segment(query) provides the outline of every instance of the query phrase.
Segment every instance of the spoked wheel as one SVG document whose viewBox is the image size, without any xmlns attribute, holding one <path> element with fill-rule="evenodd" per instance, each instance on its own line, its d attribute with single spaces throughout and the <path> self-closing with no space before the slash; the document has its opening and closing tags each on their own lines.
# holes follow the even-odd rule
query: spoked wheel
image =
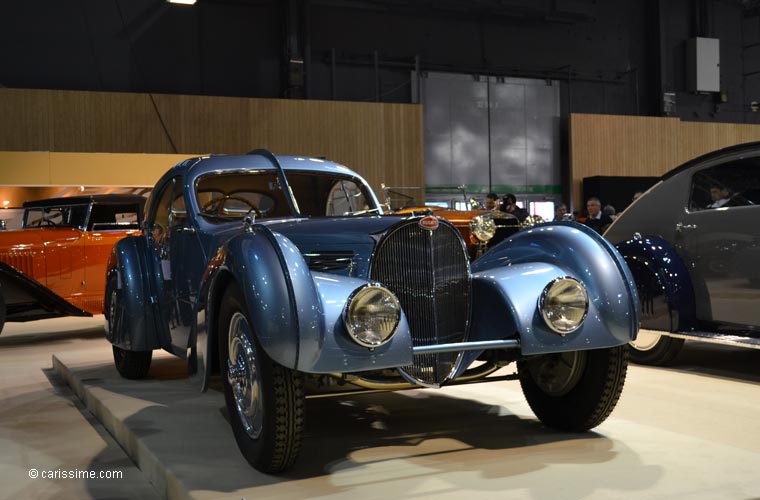
<svg viewBox="0 0 760 500">
<path fill-rule="evenodd" d="M 672 362 L 683 347 L 684 340 L 660 334 L 655 331 L 641 329 L 638 333 L 636 340 L 630 343 L 630 360 L 636 363 L 650 365 L 666 365 Z"/>
<path fill-rule="evenodd" d="M 255 337 L 239 288 L 233 284 L 226 292 L 222 302 L 218 323 L 220 364 L 227 408 L 234 436 L 241 452 L 251 465 L 258 470 L 268 473 L 280 472 L 292 466 L 300 451 L 304 422 L 304 403 L 303 378 L 298 372 L 284 367 L 271 360 L 263 350 Z"/>
<path fill-rule="evenodd" d="M 129 320 L 123 309 L 121 297 L 121 292 L 118 288 L 118 282 L 116 274 L 111 274 L 107 280 L 105 296 L 105 314 L 107 325 L 107 339 L 114 343 L 120 343 L 126 335 L 126 322 Z M 120 375 L 128 379 L 140 379 L 146 376 L 152 360 L 152 350 L 146 351 L 131 351 L 112 345 L 114 363 Z"/>
<path fill-rule="evenodd" d="M 616 405 L 624 385 L 627 368 L 627 346 L 619 346 L 611 348 L 585 351 L 574 351 L 526 358 L 518 362 L 518 371 L 523 392 L 533 412 L 545 425 L 562 430 L 576 432 L 588 430 L 602 423 L 610 414 Z"/>
</svg>

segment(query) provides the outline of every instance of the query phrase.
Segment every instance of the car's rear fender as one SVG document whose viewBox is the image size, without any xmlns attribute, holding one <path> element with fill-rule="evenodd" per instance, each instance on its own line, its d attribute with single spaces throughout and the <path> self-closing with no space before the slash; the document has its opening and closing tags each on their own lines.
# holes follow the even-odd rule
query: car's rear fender
<svg viewBox="0 0 760 500">
<path fill-rule="evenodd" d="M 642 317 L 642 327 L 661 330 L 676 331 L 687 329 L 695 323 L 696 314 L 694 289 L 687 267 L 672 245 L 665 239 L 655 236 L 649 236 L 642 238 L 634 238 L 617 243 L 616 247 L 629 265 L 640 291 L 642 301 L 664 299 L 670 311 L 669 326 L 660 322 L 656 324 L 647 324 L 647 317 Z M 656 287 L 658 290 L 643 290 L 642 287 Z M 656 308 L 656 304 L 650 304 L 644 307 Z"/>
<path fill-rule="evenodd" d="M 638 296 L 632 276 L 622 257 L 613 247 L 594 231 L 575 223 L 553 223 L 518 232 L 488 252 L 473 263 L 473 319 L 469 340 L 496 340 L 519 334 L 522 354 L 533 354 L 602 348 L 625 344 L 635 338 L 639 321 Z M 540 297 L 547 285 L 554 279 L 563 276 L 575 278 L 585 286 L 589 297 L 589 309 L 585 321 L 579 329 L 567 335 L 559 335 L 547 327 L 538 308 Z"/>
<path fill-rule="evenodd" d="M 214 304 L 224 292 L 225 287 L 214 283 L 235 280 L 242 290 L 255 333 L 262 347 L 270 358 L 284 366 L 308 373 L 324 373 L 378 369 L 411 363 L 411 341 L 404 316 L 391 342 L 371 351 L 353 342 L 346 333 L 342 318 L 342 312 L 351 293 L 368 282 L 360 279 L 323 273 L 312 273 L 297 247 L 286 237 L 262 225 L 253 225 L 251 229 L 229 240 L 212 260 L 201 290 L 201 297 L 210 297 L 201 307 L 198 338 L 211 347 L 217 334 Z"/>
<path fill-rule="evenodd" d="M 143 236 L 127 236 L 118 241 L 112 250 L 107 267 L 107 280 L 115 273 L 117 278 L 117 285 L 121 291 L 121 306 L 129 320 L 125 322 L 126 327 L 118 332 L 108 331 L 107 338 L 111 343 L 123 349 L 135 351 L 143 351 L 163 348 L 170 350 L 168 326 L 162 319 L 160 308 L 160 297 L 162 297 L 161 276 L 156 274 L 159 268 L 154 261 L 154 253 Z"/>
</svg>

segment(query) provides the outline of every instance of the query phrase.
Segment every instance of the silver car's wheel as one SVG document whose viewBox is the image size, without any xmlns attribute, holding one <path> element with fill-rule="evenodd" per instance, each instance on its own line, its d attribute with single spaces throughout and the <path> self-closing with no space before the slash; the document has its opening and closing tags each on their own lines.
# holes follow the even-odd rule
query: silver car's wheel
<svg viewBox="0 0 760 500">
<path fill-rule="evenodd" d="M 237 311 L 231 318 L 228 334 L 229 343 L 227 379 L 232 390 L 238 415 L 247 435 L 256 440 L 260 436 L 262 427 L 261 391 L 257 366 L 257 355 L 254 347 L 250 341 L 250 328 L 244 315 Z"/>
<path fill-rule="evenodd" d="M 680 351 L 684 343 L 684 340 L 661 334 L 655 331 L 642 329 L 638 331 L 637 339 L 629 344 L 631 348 L 630 357 L 631 361 L 639 364 L 654 365 L 666 365 L 672 362 Z"/>
<path fill-rule="evenodd" d="M 639 351 L 648 351 L 654 348 L 661 339 L 662 335 L 653 331 L 649 330 L 640 330 L 635 341 L 630 342 L 630 345 L 635 349 Z"/>
<path fill-rule="evenodd" d="M 551 354 L 524 358 L 518 362 L 518 372 L 524 395 L 534 413 L 545 425 L 567 431 L 585 431 L 602 423 L 610 414 L 616 405 L 623 388 L 627 370 L 628 348 L 624 345 L 612 348 Z"/>
<path fill-rule="evenodd" d="M 241 453 L 251 465 L 262 472 L 271 473 L 281 472 L 293 465 L 299 453 L 304 424 L 304 405 L 303 376 L 294 370 L 285 367 L 270 359 L 259 343 L 240 289 L 233 282 L 222 297 L 217 324 L 219 359 L 226 404 L 232 430 Z"/>
</svg>

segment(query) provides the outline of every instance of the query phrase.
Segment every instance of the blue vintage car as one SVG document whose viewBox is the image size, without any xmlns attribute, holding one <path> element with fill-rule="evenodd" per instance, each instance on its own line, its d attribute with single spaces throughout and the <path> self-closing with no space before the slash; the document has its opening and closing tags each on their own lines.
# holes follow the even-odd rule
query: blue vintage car
<svg viewBox="0 0 760 500">
<path fill-rule="evenodd" d="M 348 168 L 322 159 L 274 155 L 261 149 L 242 156 L 212 156 L 189 159 L 169 170 L 157 183 L 149 200 L 142 235 L 125 238 L 116 244 L 109 263 L 106 294 L 107 339 L 112 343 L 116 367 L 124 378 L 143 378 L 149 370 L 152 350 L 163 349 L 186 359 L 200 390 L 206 390 L 210 374 L 218 365 L 234 435 L 243 455 L 257 470 L 279 472 L 294 464 L 304 428 L 304 392 L 313 385 L 345 384 L 374 389 L 433 387 L 482 379 L 513 362 L 517 373 L 505 377 L 518 378 L 532 410 L 547 426 L 579 432 L 601 424 L 611 413 L 622 391 L 627 367 L 627 343 L 636 337 L 639 321 L 637 292 L 627 266 L 615 248 L 589 228 L 570 222 L 547 224 L 516 233 L 472 263 L 459 231 L 448 222 L 430 215 L 406 216 L 383 215 L 378 199 L 364 180 Z"/>
</svg>

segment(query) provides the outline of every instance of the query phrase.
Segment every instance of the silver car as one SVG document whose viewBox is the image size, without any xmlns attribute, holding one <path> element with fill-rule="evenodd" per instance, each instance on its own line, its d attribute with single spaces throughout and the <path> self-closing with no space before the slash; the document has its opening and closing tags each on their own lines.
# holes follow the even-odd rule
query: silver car
<svg viewBox="0 0 760 500">
<path fill-rule="evenodd" d="M 760 216 L 760 143 L 750 143 L 723 149 L 692 160 L 664 175 L 659 182 L 640 197 L 620 215 L 603 235 L 618 248 L 634 274 L 642 306 L 642 330 L 632 345 L 631 359 L 639 363 L 660 365 L 673 361 L 687 338 L 759 349 L 760 345 Z"/>
</svg>

